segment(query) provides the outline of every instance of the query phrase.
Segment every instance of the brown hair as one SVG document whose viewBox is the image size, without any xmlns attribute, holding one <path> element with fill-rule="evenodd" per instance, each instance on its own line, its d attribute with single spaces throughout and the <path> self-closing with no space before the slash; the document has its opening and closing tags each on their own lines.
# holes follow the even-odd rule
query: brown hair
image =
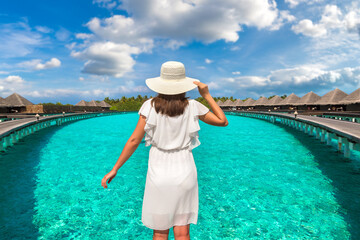
<svg viewBox="0 0 360 240">
<path fill-rule="evenodd" d="M 157 113 L 159 113 L 172 117 L 177 116 L 183 114 L 184 111 L 186 107 L 189 103 L 188 101 L 188 97 L 185 97 L 186 93 L 183 93 L 175 95 L 169 95 L 161 94 L 159 93 L 158 95 L 151 100 L 151 103 L 154 107 Z"/>
</svg>

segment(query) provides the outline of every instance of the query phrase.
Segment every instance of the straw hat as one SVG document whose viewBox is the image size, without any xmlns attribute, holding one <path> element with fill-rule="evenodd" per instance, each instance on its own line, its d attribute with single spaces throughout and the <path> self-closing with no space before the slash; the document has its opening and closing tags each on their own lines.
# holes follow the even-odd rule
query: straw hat
<svg viewBox="0 0 360 240">
<path fill-rule="evenodd" d="M 200 81 L 197 79 L 186 77 L 185 73 L 185 69 L 184 65 L 180 62 L 173 61 L 169 61 L 162 64 L 161 69 L 160 77 L 146 79 L 146 85 L 152 90 L 158 93 L 169 95 L 174 95 L 186 92 L 191 90 L 197 87 L 192 81 Z"/>
</svg>

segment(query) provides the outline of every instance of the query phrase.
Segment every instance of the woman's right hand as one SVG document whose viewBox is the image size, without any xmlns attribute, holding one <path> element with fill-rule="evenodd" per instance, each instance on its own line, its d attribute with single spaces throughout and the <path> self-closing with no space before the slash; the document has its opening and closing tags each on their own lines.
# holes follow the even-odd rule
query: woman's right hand
<svg viewBox="0 0 360 240">
<path fill-rule="evenodd" d="M 116 176 L 117 172 L 118 171 L 112 170 L 107 174 L 105 175 L 101 182 L 101 185 L 105 188 L 107 188 L 107 184 L 105 183 L 110 183 L 115 176 Z"/>
<path fill-rule="evenodd" d="M 201 96 L 205 98 L 205 96 L 210 94 L 209 92 L 208 85 L 204 83 L 197 81 L 193 81 L 194 84 L 198 86 L 198 90 L 201 95 Z"/>
</svg>

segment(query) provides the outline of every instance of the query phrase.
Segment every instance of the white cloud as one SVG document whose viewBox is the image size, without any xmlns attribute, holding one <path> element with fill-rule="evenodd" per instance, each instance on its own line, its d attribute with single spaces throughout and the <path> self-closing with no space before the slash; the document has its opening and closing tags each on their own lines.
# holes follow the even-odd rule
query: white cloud
<svg viewBox="0 0 360 240">
<path fill-rule="evenodd" d="M 117 45 L 128 46 L 129 49 L 136 48 L 137 52 L 128 53 L 124 50 L 121 58 L 131 61 L 124 67 L 119 67 L 124 65 L 125 61 L 117 60 L 118 63 L 110 64 L 106 59 L 107 65 L 101 67 L 104 71 L 92 64 L 94 59 L 87 59 L 88 54 L 83 54 L 81 58 L 87 62 L 84 68 L 84 72 L 96 74 L 107 74 L 121 76 L 125 73 L 131 71 L 135 61 L 130 55 L 136 55 L 145 52 L 150 53 L 155 46 L 176 49 L 194 40 L 209 43 L 219 40 L 223 40 L 227 42 L 236 42 L 239 38 L 239 34 L 243 26 L 255 27 L 259 29 L 275 30 L 280 28 L 284 23 L 293 21 L 294 17 L 286 11 L 278 11 L 275 0 L 211 0 L 191 1 L 175 0 L 171 1 L 155 0 L 123 0 L 116 8 L 126 11 L 127 15 L 114 15 L 108 18 L 100 19 L 96 17 L 90 20 L 86 25 L 92 34 L 77 34 L 76 38 L 88 41 L 91 37 L 91 42 L 86 42 L 83 48 L 73 45 L 68 47 L 78 47 L 78 51 L 89 52 L 98 43 L 108 42 Z M 113 9 L 115 1 L 109 0 L 93 0 L 94 4 Z"/>
<path fill-rule="evenodd" d="M 60 41 L 65 41 L 69 40 L 71 36 L 71 32 L 66 29 L 62 27 L 55 33 L 55 37 Z"/>
<path fill-rule="evenodd" d="M 332 34 L 346 34 L 346 30 L 350 33 L 354 32 L 359 33 L 360 21 L 360 8 L 350 10 L 345 16 L 340 9 L 335 5 L 326 5 L 325 7 L 319 23 L 315 23 L 308 19 L 301 20 L 297 25 L 292 26 L 292 30 L 296 33 L 301 34 L 312 37 L 321 37 L 326 35 L 328 36 Z"/>
<path fill-rule="evenodd" d="M 301 20 L 297 25 L 292 26 L 292 29 L 295 33 L 300 34 L 300 33 L 307 36 L 314 37 L 320 37 L 326 35 L 327 31 L 324 25 L 317 24 L 313 24 L 313 22 L 312 21 L 308 19 L 303 19 L 305 20 Z"/>
<path fill-rule="evenodd" d="M 61 63 L 61 61 L 60 60 L 56 58 L 52 58 L 52 59 L 44 63 L 45 64 L 39 63 L 35 66 L 35 70 L 40 70 L 53 68 L 60 67 Z"/>
<path fill-rule="evenodd" d="M 205 59 L 205 63 L 210 64 L 214 61 L 207 58 Z"/>
<path fill-rule="evenodd" d="M 351 92 L 360 87 L 360 67 L 350 68 L 344 68 L 333 70 L 325 70 L 323 65 L 303 65 L 292 68 L 280 69 L 270 72 L 269 76 L 239 76 L 222 79 L 216 83 L 222 82 L 220 83 L 221 89 L 219 90 L 231 89 L 231 93 L 249 97 L 249 93 L 251 92 L 258 96 L 277 94 L 288 94 L 294 92 L 300 94 L 306 93 L 312 91 L 323 93 L 338 87 L 347 92 Z"/>
<path fill-rule="evenodd" d="M 286 3 L 288 3 L 290 8 L 294 8 L 295 7 L 301 3 L 305 3 L 309 5 L 316 3 L 323 2 L 323 0 L 285 0 Z"/>
<path fill-rule="evenodd" d="M 117 1 L 115 0 L 93 0 L 93 4 L 96 4 L 101 7 L 109 9 L 113 9 L 117 4 Z"/>
<path fill-rule="evenodd" d="M 242 73 L 239 71 L 235 71 L 231 73 L 234 75 L 240 75 Z"/>
<path fill-rule="evenodd" d="M 126 73 L 132 71 L 132 68 L 135 62 L 131 55 L 133 54 L 137 54 L 141 51 L 138 48 L 130 46 L 126 44 L 118 44 L 111 42 L 96 42 L 91 45 L 83 51 L 74 51 L 70 54 L 76 58 L 86 60 L 86 62 L 82 71 L 84 73 L 88 73 L 98 75 L 108 75 L 116 77 L 122 77 Z"/>
<path fill-rule="evenodd" d="M 52 29 L 49 28 L 45 26 L 35 26 L 35 29 L 39 32 L 46 33 L 48 33 L 52 32 Z"/>
<path fill-rule="evenodd" d="M 44 46 L 47 42 L 40 33 L 32 30 L 31 29 L 26 22 L 17 22 L 19 23 L 3 24 L 0 25 L 0 54 L 2 58 L 17 57 L 22 57 L 27 55 L 33 52 L 34 48 L 41 46 Z"/>
<path fill-rule="evenodd" d="M 31 84 L 27 82 L 21 77 L 17 75 L 11 75 L 4 78 L 0 78 L 0 94 L 2 97 L 6 97 L 10 95 L 15 92 L 21 92 L 25 91 L 31 87 Z"/>
<path fill-rule="evenodd" d="M 360 43 L 359 39 L 360 21 L 360 9 L 359 4 L 353 4 L 344 6 L 342 10 L 337 6 L 333 5 L 327 5 L 322 7 L 322 14 L 320 14 L 320 20 L 315 23 L 309 19 L 305 19 L 301 21 L 291 29 L 296 33 L 305 35 L 309 37 L 304 45 L 300 46 L 307 55 L 308 57 L 306 61 L 311 64 L 321 63 L 333 68 L 341 68 L 347 66 L 355 67 L 360 57 Z"/>
<path fill-rule="evenodd" d="M 5 82 L 10 83 L 22 83 L 25 81 L 19 76 L 11 75 L 7 77 L 4 79 Z"/>
<path fill-rule="evenodd" d="M 61 66 L 61 62 L 59 59 L 55 58 L 51 58 L 50 60 L 44 63 L 41 62 L 43 61 L 39 59 L 35 59 L 18 63 L 17 66 L 18 67 L 23 68 L 29 70 L 42 70 L 54 68 L 59 67 Z"/>
</svg>

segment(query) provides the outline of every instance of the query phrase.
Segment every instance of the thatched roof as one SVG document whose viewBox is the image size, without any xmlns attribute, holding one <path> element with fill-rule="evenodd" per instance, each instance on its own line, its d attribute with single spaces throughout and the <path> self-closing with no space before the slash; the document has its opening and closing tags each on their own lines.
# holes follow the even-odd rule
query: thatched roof
<svg viewBox="0 0 360 240">
<path fill-rule="evenodd" d="M 74 105 L 77 106 L 87 106 L 87 102 L 83 100 L 81 100 L 81 101 Z"/>
<path fill-rule="evenodd" d="M 320 96 L 311 91 L 311 92 L 308 93 L 301 98 L 295 105 L 315 105 L 313 104 L 321 99 L 321 97 Z"/>
<path fill-rule="evenodd" d="M 243 102 L 242 106 L 246 107 L 253 106 L 254 106 L 255 100 L 251 98 L 248 98 L 247 100 Z"/>
<path fill-rule="evenodd" d="M 269 100 L 265 97 L 263 97 L 259 98 L 259 99 L 255 101 L 254 105 L 257 106 L 262 106 L 266 105 L 266 102 L 267 104 Z"/>
<path fill-rule="evenodd" d="M 216 103 L 219 105 L 217 106 L 223 106 L 223 102 L 220 100 L 219 99 Z"/>
<path fill-rule="evenodd" d="M 226 107 L 231 106 L 233 106 L 233 102 L 229 99 L 225 101 L 222 106 Z"/>
<path fill-rule="evenodd" d="M 316 105 L 336 105 L 341 104 L 340 101 L 344 99 L 344 98 L 349 95 L 339 89 L 337 87 L 336 89 L 331 91 L 324 95 L 321 99 L 314 103 Z"/>
<path fill-rule="evenodd" d="M 238 106 L 242 106 L 243 105 L 243 101 L 241 99 L 237 99 L 234 103 L 234 104 L 232 105 L 237 107 Z"/>
<path fill-rule="evenodd" d="M 4 98 L 0 97 L 0 107 L 5 107 L 9 106 Z"/>
<path fill-rule="evenodd" d="M 101 106 L 99 102 L 98 104 L 95 100 L 91 100 L 91 101 L 87 103 L 87 106 Z"/>
<path fill-rule="evenodd" d="M 33 105 L 33 103 L 28 100 L 20 95 L 16 93 L 14 93 L 6 98 L 5 97 L 5 101 L 9 106 L 14 107 L 21 107 L 29 105 Z"/>
<path fill-rule="evenodd" d="M 101 101 L 99 105 L 102 107 L 109 107 L 110 109 L 111 105 L 104 101 L 104 100 L 102 101 Z"/>
<path fill-rule="evenodd" d="M 284 101 L 283 100 L 280 96 L 276 95 L 270 99 L 265 105 L 268 106 L 278 106 L 280 102 Z"/>
<path fill-rule="evenodd" d="M 288 96 L 282 101 L 277 105 L 295 105 L 295 103 L 297 103 L 300 99 L 301 98 L 297 96 L 293 93 Z"/>
<path fill-rule="evenodd" d="M 360 88 L 356 90 L 349 95 L 343 98 L 340 102 L 342 104 L 351 104 L 360 103 Z"/>
</svg>

